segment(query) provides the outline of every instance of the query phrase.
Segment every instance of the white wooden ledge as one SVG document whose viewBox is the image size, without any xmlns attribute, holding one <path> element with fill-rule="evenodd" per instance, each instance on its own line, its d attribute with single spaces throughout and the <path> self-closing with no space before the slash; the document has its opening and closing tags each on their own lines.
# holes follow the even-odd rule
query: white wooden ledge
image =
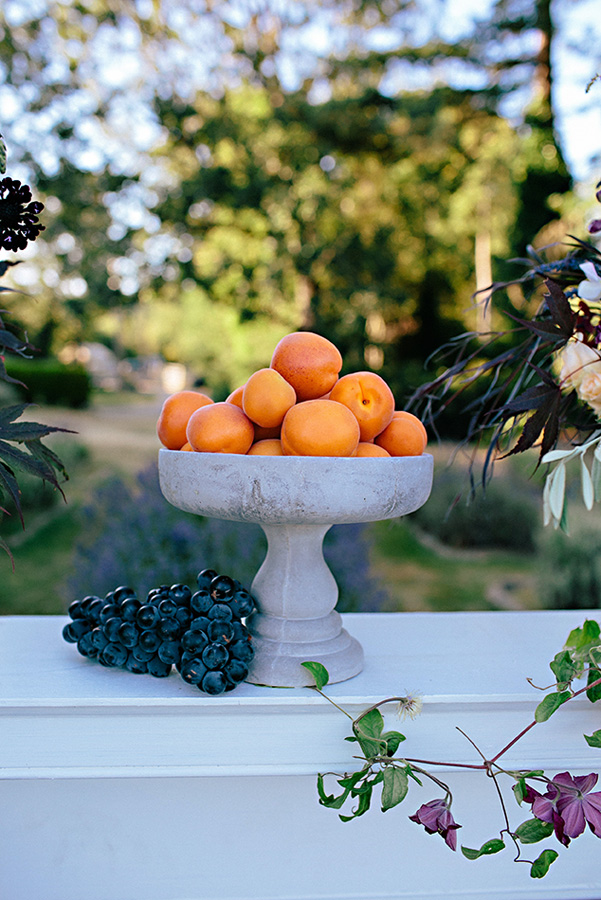
<svg viewBox="0 0 601 900">
<path fill-rule="evenodd" d="M 0 620 L 0 897 L 4 900 L 357 900 L 439 900 L 446 898 L 477 900 L 599 900 L 601 896 L 601 843 L 588 831 L 566 850 L 553 839 L 529 849 L 534 859 L 545 845 L 561 853 L 544 880 L 531 880 L 528 865 L 511 864 L 512 850 L 470 863 L 407 819 L 422 803 L 441 795 L 435 785 L 412 786 L 406 802 L 382 816 L 377 804 L 361 819 L 345 824 L 317 802 L 315 774 L 354 770 L 356 745 L 344 741 L 350 721 L 313 691 L 242 686 L 230 694 L 209 698 L 174 675 L 162 680 L 106 668 L 84 659 L 61 636 L 63 617 L 7 617 Z M 586 618 L 585 612 L 363 614 L 345 615 L 345 626 L 364 646 L 367 666 L 358 677 L 325 690 L 353 715 L 384 697 L 418 691 L 425 703 L 420 718 L 399 724 L 390 711 L 386 725 L 407 735 L 403 750 L 406 756 L 464 763 L 477 762 L 477 754 L 455 726 L 464 730 L 486 755 L 493 755 L 530 721 L 541 696 L 525 679 L 544 685 L 552 679 L 548 664 L 571 630 Z M 601 771 L 601 753 L 588 747 L 582 736 L 601 727 L 601 710 L 580 697 L 530 732 L 504 758 L 507 768 L 544 768 L 549 775 L 568 769 L 575 775 Z M 458 841 L 475 848 L 497 834 L 503 823 L 493 784 L 481 773 L 432 767 L 454 790 L 454 817 L 463 824 Z M 514 803 L 507 779 L 505 792 L 512 826 L 530 817 Z"/>
</svg>

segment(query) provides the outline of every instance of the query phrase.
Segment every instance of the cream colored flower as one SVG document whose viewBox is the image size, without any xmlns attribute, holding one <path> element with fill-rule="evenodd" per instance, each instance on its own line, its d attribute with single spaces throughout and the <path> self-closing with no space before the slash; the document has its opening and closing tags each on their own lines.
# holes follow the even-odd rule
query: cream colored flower
<svg viewBox="0 0 601 900">
<path fill-rule="evenodd" d="M 597 416 L 601 415 L 601 366 L 594 371 L 588 371 L 581 380 L 577 390 L 578 397 L 590 406 Z"/>
<path fill-rule="evenodd" d="M 583 335 L 577 332 L 568 342 L 559 355 L 559 360 L 561 364 L 561 369 L 559 377 L 562 387 L 575 390 L 580 394 L 579 389 L 584 377 L 601 373 L 601 352 L 585 344 L 582 339 Z"/>
<path fill-rule="evenodd" d="M 422 712 L 423 702 L 421 695 L 415 693 L 411 693 L 404 697 L 400 698 L 397 710 L 397 716 L 402 721 L 406 718 L 414 719 Z"/>
<path fill-rule="evenodd" d="M 592 262 L 588 261 L 580 265 L 581 270 L 585 273 L 586 277 L 579 285 L 577 292 L 578 296 L 586 301 L 593 302 L 601 300 L 601 278 Z"/>
</svg>

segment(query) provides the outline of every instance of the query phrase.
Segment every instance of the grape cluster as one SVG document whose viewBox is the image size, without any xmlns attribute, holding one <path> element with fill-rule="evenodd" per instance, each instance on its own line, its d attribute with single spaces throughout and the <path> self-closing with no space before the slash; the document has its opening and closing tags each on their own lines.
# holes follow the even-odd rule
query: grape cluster
<svg viewBox="0 0 601 900">
<path fill-rule="evenodd" d="M 103 597 L 91 596 L 73 602 L 69 607 L 70 622 L 62 629 L 65 641 L 76 644 L 79 653 L 108 667 L 122 667 L 135 674 L 150 674 L 156 677 L 167 677 L 174 666 L 186 682 L 209 694 L 217 694 L 232 690 L 247 677 L 249 664 L 254 654 L 250 634 L 243 621 L 255 608 L 254 598 L 239 582 L 212 569 L 204 569 L 197 575 L 197 590 L 193 593 L 187 584 L 164 585 L 150 590 L 144 602 L 140 601 L 131 587 L 120 586 Z"/>
</svg>

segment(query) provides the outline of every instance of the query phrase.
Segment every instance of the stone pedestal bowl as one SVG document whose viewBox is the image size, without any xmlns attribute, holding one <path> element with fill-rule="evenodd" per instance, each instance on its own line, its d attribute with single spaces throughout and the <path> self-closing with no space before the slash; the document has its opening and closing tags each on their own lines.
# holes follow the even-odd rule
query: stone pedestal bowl
<svg viewBox="0 0 601 900">
<path fill-rule="evenodd" d="M 331 682 L 341 682 L 359 673 L 363 667 L 363 652 L 359 643 L 342 627 L 340 615 L 334 610 L 338 596 L 338 586 L 323 557 L 323 538 L 332 525 L 375 521 L 398 517 L 413 512 L 426 502 L 432 485 L 433 461 L 431 456 L 388 458 L 275 457 L 174 451 L 159 450 L 159 470 L 161 490 L 168 501 L 178 508 L 202 516 L 260 524 L 269 542 L 266 556 L 250 588 L 259 608 L 245 622 L 253 636 L 255 655 L 247 681 L 257 684 L 297 687 L 314 683 L 301 663 L 310 660 L 321 662 L 328 670 Z"/>
</svg>

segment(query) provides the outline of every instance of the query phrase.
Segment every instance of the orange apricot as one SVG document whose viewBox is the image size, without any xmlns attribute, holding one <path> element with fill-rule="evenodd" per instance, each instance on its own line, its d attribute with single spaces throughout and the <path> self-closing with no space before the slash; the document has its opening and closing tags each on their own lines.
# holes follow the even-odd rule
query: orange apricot
<svg viewBox="0 0 601 900">
<path fill-rule="evenodd" d="M 395 401 L 391 390 L 387 383 L 378 374 L 367 371 L 361 371 L 343 376 L 335 384 L 330 393 L 330 399 L 341 403 L 348 407 L 356 417 L 359 423 L 361 441 L 370 441 L 390 423 L 393 417 Z"/>
<path fill-rule="evenodd" d="M 204 394 L 196 391 L 184 390 L 173 394 L 166 398 L 161 409 L 157 424 L 157 434 L 162 444 L 168 449 L 179 450 L 186 441 L 186 429 L 190 416 L 199 408 L 213 404 L 213 400 Z"/>
<path fill-rule="evenodd" d="M 242 407 L 246 415 L 256 424 L 264 428 L 274 428 L 280 426 L 286 413 L 296 402 L 296 394 L 294 389 L 279 372 L 272 368 L 262 368 L 252 374 L 243 388 L 242 401 Z"/>
<path fill-rule="evenodd" d="M 200 408 L 193 413 L 188 421 L 187 434 L 188 439 L 194 451 L 207 452 L 246 454 L 252 445 L 254 438 L 254 431 L 253 424 L 243 411 L 233 404 L 224 401 Z"/>
<path fill-rule="evenodd" d="M 390 457 L 390 454 L 382 447 L 380 447 L 374 443 L 370 442 L 359 442 L 355 456 L 356 457 Z"/>
<path fill-rule="evenodd" d="M 247 455 L 257 455 L 280 456 L 284 455 L 281 442 L 279 439 L 264 439 L 254 443 L 249 450 Z"/>
<path fill-rule="evenodd" d="M 288 383 L 292 385 L 300 402 L 319 398 L 328 393 L 336 382 L 342 365 L 342 357 L 335 345 L 322 336 L 312 332 L 294 332 L 283 337 L 276 346 L 271 361 L 271 367 L 280 373 Z"/>
<path fill-rule="evenodd" d="M 230 393 L 225 402 L 231 403 L 237 406 L 241 409 L 243 409 L 242 399 L 244 387 L 244 384 Z"/>
<path fill-rule="evenodd" d="M 352 456 L 357 449 L 360 435 L 357 419 L 346 406 L 331 400 L 314 399 L 298 403 L 287 412 L 282 425 L 281 435 L 282 447 L 285 455 L 316 456 Z"/>
<path fill-rule="evenodd" d="M 188 440 L 180 449 L 181 451 L 185 451 L 189 452 L 194 450 Z"/>
<path fill-rule="evenodd" d="M 417 456 L 423 453 L 427 444 L 427 434 L 422 422 L 415 416 L 404 411 L 398 411 L 394 413 L 391 423 L 375 438 L 375 444 L 387 450 L 391 456 Z"/>
</svg>

